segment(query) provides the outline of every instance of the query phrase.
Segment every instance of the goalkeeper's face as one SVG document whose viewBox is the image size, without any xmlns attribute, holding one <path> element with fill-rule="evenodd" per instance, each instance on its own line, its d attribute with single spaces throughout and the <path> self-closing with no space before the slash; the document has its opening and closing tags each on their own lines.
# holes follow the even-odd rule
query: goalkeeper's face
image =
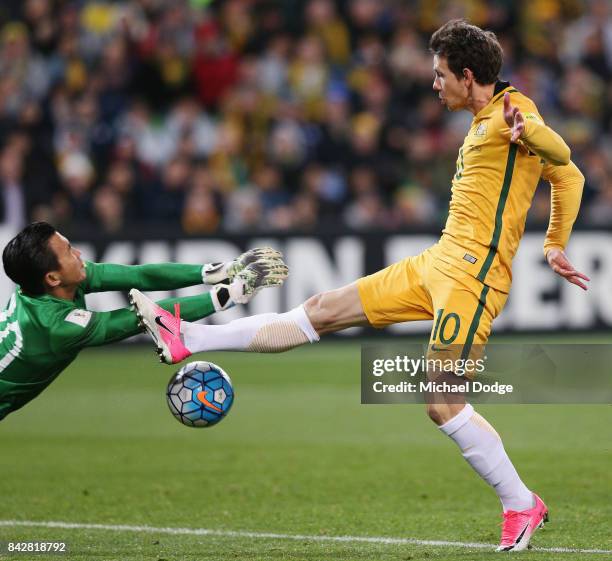
<svg viewBox="0 0 612 561">
<path fill-rule="evenodd" d="M 49 240 L 49 248 L 55 253 L 60 267 L 58 270 L 53 272 L 56 276 L 62 286 L 76 286 L 86 278 L 86 273 L 84 263 L 81 258 L 81 252 L 70 244 L 69 240 L 63 236 L 57 231 Z"/>
</svg>

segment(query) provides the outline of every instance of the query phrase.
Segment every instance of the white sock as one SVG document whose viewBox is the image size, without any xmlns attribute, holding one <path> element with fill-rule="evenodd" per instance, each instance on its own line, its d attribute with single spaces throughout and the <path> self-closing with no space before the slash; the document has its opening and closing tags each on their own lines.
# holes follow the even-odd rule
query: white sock
<svg viewBox="0 0 612 561">
<path fill-rule="evenodd" d="M 534 507 L 534 501 L 532 493 L 522 481 L 504 449 L 501 439 L 495 430 L 483 417 L 476 413 L 470 404 L 466 404 L 460 413 L 438 428 L 454 440 L 461 450 L 463 456 L 472 467 L 488 484 L 492 486 L 501 500 L 504 512 L 510 510 L 521 511 Z"/>
<path fill-rule="evenodd" d="M 285 313 L 279 314 L 274 313 L 262 314 L 239 319 L 223 325 L 205 325 L 181 322 L 181 330 L 184 336 L 184 344 L 193 353 L 206 351 L 221 350 L 261 352 L 282 352 L 309 342 L 315 342 L 319 340 L 319 336 L 310 321 L 302 305 Z"/>
</svg>

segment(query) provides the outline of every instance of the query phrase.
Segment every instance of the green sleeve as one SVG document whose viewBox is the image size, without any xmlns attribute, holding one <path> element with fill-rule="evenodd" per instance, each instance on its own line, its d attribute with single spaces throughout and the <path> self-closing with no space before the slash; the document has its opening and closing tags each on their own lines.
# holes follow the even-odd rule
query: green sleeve
<svg viewBox="0 0 612 561">
<path fill-rule="evenodd" d="M 136 314 L 129 307 L 108 312 L 94 312 L 75 308 L 67 316 L 56 323 L 55 327 L 51 331 L 51 346 L 58 355 L 88 347 L 104 345 L 122 340 L 141 333 Z M 208 316 L 215 312 L 214 305 L 210 293 L 203 294 L 189 297 L 165 299 L 157 302 L 162 308 L 174 313 L 174 304 L 179 302 L 181 318 L 187 321 L 194 321 Z M 76 317 L 77 323 L 69 321 L 68 317 Z"/>
<path fill-rule="evenodd" d="M 202 265 L 190 265 L 174 263 L 168 263 L 137 265 L 130 266 L 126 265 L 85 262 L 87 278 L 81 285 L 86 293 L 117 290 L 127 290 L 134 288 L 144 291 L 171 290 L 202 284 L 203 278 Z"/>
<path fill-rule="evenodd" d="M 170 298 L 159 301 L 156 303 L 169 312 L 174 313 L 174 303 L 180 303 L 180 318 L 186 321 L 196 321 L 212 314 L 216 311 L 211 297 L 211 293 L 207 292 L 206 293 L 188 297 Z"/>
</svg>

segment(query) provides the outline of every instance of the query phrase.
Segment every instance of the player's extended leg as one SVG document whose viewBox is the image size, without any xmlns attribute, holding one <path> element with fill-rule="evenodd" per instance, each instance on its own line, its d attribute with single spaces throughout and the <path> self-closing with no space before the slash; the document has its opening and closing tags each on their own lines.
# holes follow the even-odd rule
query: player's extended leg
<svg viewBox="0 0 612 561">
<path fill-rule="evenodd" d="M 356 284 L 354 283 L 341 288 L 313 296 L 303 304 L 285 313 L 275 313 L 261 314 L 235 320 L 224 325 L 210 325 L 186 324 L 183 329 L 185 345 L 191 352 L 218 350 L 244 351 L 265 353 L 286 351 L 301 345 L 318 341 L 323 334 L 366 323 L 367 319 L 363 312 Z"/>
<path fill-rule="evenodd" d="M 198 352 L 217 350 L 258 352 L 262 353 L 286 351 L 309 342 L 319 341 L 320 335 L 353 326 L 366 324 L 367 320 L 362 308 L 356 283 L 341 288 L 313 296 L 303 304 L 285 313 L 273 313 L 261 314 L 239 319 L 223 325 L 204 325 L 185 322 L 180 322 L 178 318 L 167 317 L 159 319 L 156 304 L 137 291 L 131 291 L 130 296 L 147 329 L 161 349 L 160 354 L 164 361 L 170 363 L 179 362 L 191 354 Z M 160 320 L 170 329 L 159 328 Z M 168 342 L 161 341 L 168 338 Z"/>
<path fill-rule="evenodd" d="M 520 550 L 527 548 L 532 533 L 547 519 L 547 508 L 538 496 L 530 491 L 522 481 L 504 448 L 501 438 L 494 428 L 469 404 L 457 397 L 438 394 L 430 398 L 426 411 L 438 427 L 458 445 L 464 458 L 482 479 L 492 486 L 500 499 L 504 512 L 504 524 L 499 551 Z M 447 355 L 458 348 L 464 353 L 486 342 L 494 319 L 502 309 L 507 296 L 483 285 L 469 275 L 456 272 L 453 279 L 436 270 L 431 272 L 430 285 L 432 293 L 436 318 L 430 342 L 430 349 L 440 347 L 441 352 Z"/>
<path fill-rule="evenodd" d="M 261 314 L 239 319 L 219 326 L 192 324 L 186 324 L 183 331 L 186 347 L 193 352 L 216 350 L 226 350 L 260 352 L 282 352 L 304 344 L 319 341 L 320 335 L 368 322 L 361 307 L 356 283 L 338 289 L 313 296 L 303 304 L 285 313 L 275 313 Z"/>
<path fill-rule="evenodd" d="M 219 350 L 262 352 L 279 352 L 288 350 L 307 343 L 319 341 L 320 335 L 351 327 L 370 324 L 379 327 L 400 321 L 432 318 L 431 311 L 428 307 L 428 298 L 416 273 L 418 266 L 424 259 L 424 255 L 409 258 L 343 287 L 313 296 L 303 304 L 285 313 L 273 313 L 256 315 L 236 320 L 224 325 L 202 325 L 179 321 L 173 335 L 190 353 Z M 168 332 L 160 331 L 156 325 L 155 304 L 136 291 L 131 291 L 136 309 L 145 318 L 149 318 L 147 330 L 158 343 L 160 336 L 168 336 Z M 170 363 L 182 360 L 169 360 L 168 356 L 163 356 L 164 360 Z"/>
</svg>

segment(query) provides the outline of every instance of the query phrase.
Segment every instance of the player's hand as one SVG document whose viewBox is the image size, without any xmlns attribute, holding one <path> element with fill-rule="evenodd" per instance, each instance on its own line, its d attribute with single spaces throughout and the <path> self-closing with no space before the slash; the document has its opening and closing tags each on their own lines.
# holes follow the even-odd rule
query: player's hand
<svg viewBox="0 0 612 561">
<path fill-rule="evenodd" d="M 286 266 L 282 258 L 282 253 L 275 249 L 270 247 L 261 247 L 250 249 L 232 261 L 224 263 L 218 263 L 208 264 L 204 266 L 203 275 L 204 284 L 211 285 L 222 283 L 228 284 L 235 278 L 237 274 L 251 264 L 261 260 L 268 261 L 271 266 L 281 265 Z"/>
<path fill-rule="evenodd" d="M 262 258 L 248 265 L 235 275 L 229 287 L 229 293 L 233 302 L 240 304 L 246 304 L 262 289 L 268 287 L 281 286 L 287 278 L 289 272 L 288 268 L 281 259 Z"/>
<path fill-rule="evenodd" d="M 283 263 L 282 258 L 283 256 L 281 252 L 271 247 L 257 247 L 259 248 L 254 248 L 247 251 L 234 260 L 232 270 L 229 274 L 235 274 L 249 265 L 261 260 L 268 261 L 274 261 Z"/>
<path fill-rule="evenodd" d="M 510 93 L 504 93 L 504 103 L 503 110 L 504 118 L 511 131 L 511 142 L 516 143 L 521 137 L 525 128 L 525 122 L 522 114 L 519 108 L 510 104 Z"/>
<path fill-rule="evenodd" d="M 589 287 L 582 281 L 590 281 L 590 278 L 575 269 L 563 251 L 559 249 L 552 249 L 547 252 L 546 257 L 549 265 L 555 273 L 566 279 L 569 282 L 578 286 L 586 291 Z"/>
</svg>

